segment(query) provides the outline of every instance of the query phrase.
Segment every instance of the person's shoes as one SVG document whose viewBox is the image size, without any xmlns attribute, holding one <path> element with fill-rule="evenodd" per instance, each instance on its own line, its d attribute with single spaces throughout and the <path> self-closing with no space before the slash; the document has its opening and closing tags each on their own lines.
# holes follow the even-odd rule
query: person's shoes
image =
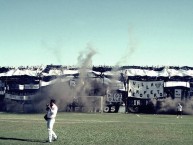
<svg viewBox="0 0 193 145">
<path fill-rule="evenodd" d="M 53 139 L 53 141 L 57 141 L 58 139 L 58 137 L 57 137 Z"/>
<path fill-rule="evenodd" d="M 51 143 L 52 141 L 47 140 L 46 143 Z"/>
</svg>

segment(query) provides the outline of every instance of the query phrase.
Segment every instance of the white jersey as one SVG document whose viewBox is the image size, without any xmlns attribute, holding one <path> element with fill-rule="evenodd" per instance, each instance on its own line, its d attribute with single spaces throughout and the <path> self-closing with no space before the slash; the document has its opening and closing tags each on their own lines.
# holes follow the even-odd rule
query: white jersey
<svg viewBox="0 0 193 145">
<path fill-rule="evenodd" d="M 58 107 L 54 104 L 53 105 L 51 108 L 52 109 L 48 109 L 50 110 L 47 112 L 47 117 L 53 119 L 56 117 L 58 111 Z"/>
<path fill-rule="evenodd" d="M 178 111 L 182 111 L 182 105 L 178 105 L 177 110 Z"/>
</svg>

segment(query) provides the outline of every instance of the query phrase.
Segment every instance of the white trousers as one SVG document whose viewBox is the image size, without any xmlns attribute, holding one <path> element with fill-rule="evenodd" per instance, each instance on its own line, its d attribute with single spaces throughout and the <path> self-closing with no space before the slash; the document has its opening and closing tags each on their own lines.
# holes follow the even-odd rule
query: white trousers
<svg viewBox="0 0 193 145">
<path fill-rule="evenodd" d="M 48 119 L 47 123 L 48 135 L 49 142 L 52 142 L 52 140 L 57 138 L 57 136 L 53 130 L 54 122 L 55 124 L 55 119 Z"/>
</svg>

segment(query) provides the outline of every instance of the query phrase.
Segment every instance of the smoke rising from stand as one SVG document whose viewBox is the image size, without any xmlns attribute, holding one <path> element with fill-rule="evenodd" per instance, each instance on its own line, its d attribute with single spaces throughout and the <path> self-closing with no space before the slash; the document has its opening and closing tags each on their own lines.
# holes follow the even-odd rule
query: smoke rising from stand
<svg viewBox="0 0 193 145">
<path fill-rule="evenodd" d="M 79 79 L 78 77 L 76 80 L 76 85 L 75 87 L 71 87 L 69 84 L 69 81 L 65 82 L 64 82 L 61 80 L 63 79 L 58 77 L 56 83 L 55 83 L 52 85 L 44 87 L 41 88 L 38 94 L 34 99 L 33 102 L 37 112 L 42 112 L 45 110 L 45 106 L 49 101 L 52 98 L 56 100 L 56 104 L 59 106 L 59 110 L 64 110 L 66 109 L 65 106 L 76 100 L 80 100 L 78 101 L 85 105 L 89 105 L 86 98 L 82 99 L 79 99 L 83 97 L 83 96 L 87 96 L 89 90 L 93 89 L 94 83 L 94 81 L 92 79 L 88 78 L 88 68 L 91 68 L 92 66 L 92 60 L 93 56 L 97 53 L 91 46 L 88 46 L 86 50 L 81 52 L 80 53 L 78 57 Z"/>
</svg>

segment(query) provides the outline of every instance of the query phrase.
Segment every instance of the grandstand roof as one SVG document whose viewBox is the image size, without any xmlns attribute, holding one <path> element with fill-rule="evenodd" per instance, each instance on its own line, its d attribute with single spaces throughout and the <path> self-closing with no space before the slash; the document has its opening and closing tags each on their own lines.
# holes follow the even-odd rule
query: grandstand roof
<svg viewBox="0 0 193 145">
<path fill-rule="evenodd" d="M 120 76 L 120 74 L 123 74 L 125 76 L 138 76 L 145 77 L 143 76 L 150 77 L 189 77 L 193 78 L 193 69 L 190 67 L 180 67 L 182 68 L 176 67 L 162 67 L 158 68 L 146 67 L 138 67 L 134 66 L 132 67 L 120 67 L 119 69 L 115 69 L 108 67 L 101 68 L 103 67 L 94 67 L 90 69 L 87 69 L 83 72 L 91 72 L 96 75 L 103 75 L 107 77 L 108 76 L 112 77 L 116 76 Z M 0 77 L 19 76 L 25 76 L 23 75 L 36 77 L 41 76 L 55 76 L 70 75 L 74 75 L 78 74 L 82 72 L 82 70 L 77 68 L 78 69 L 69 69 L 66 67 L 59 66 L 55 67 L 47 66 L 49 67 L 42 68 L 38 68 L 34 69 L 30 68 L 10 68 L 8 69 L 4 68 L 3 71 L 0 72 Z"/>
</svg>

